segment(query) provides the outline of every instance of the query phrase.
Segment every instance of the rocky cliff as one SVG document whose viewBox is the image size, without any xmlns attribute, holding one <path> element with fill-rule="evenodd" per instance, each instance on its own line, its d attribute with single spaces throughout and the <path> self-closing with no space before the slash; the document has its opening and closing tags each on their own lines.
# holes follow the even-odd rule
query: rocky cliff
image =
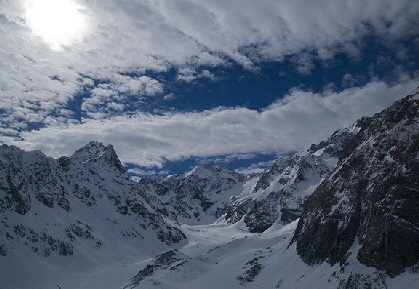
<svg viewBox="0 0 419 289">
<path fill-rule="evenodd" d="M 342 153 L 337 167 L 327 179 L 320 184 L 304 205 L 304 209 L 293 239 L 297 244 L 297 252 L 304 261 L 309 264 L 321 263 L 326 261 L 332 264 L 340 263 L 344 265 L 351 251 L 361 263 L 384 271 L 391 276 L 402 273 L 406 268 L 416 265 L 419 261 L 419 121 L 419 99 L 417 93 L 408 96 L 376 115 L 365 124 L 357 135 L 351 140 Z"/>
</svg>

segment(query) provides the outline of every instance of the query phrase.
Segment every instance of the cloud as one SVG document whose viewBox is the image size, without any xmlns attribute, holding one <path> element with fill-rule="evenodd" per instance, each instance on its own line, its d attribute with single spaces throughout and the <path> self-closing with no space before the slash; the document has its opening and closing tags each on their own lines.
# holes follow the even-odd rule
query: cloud
<svg viewBox="0 0 419 289">
<path fill-rule="evenodd" d="M 269 59 L 278 59 L 285 55 L 291 55 L 306 49 L 332 49 L 341 44 L 358 40 L 364 35 L 373 31 L 383 37 L 390 38 L 402 38 L 408 35 L 415 35 L 418 28 L 411 26 L 417 22 L 418 5 L 409 1 L 401 1 L 396 3 L 392 1 L 326 1 L 316 2 L 305 0 L 265 1 L 212 1 L 161 0 L 149 2 L 153 4 L 153 11 L 164 17 L 166 23 L 213 51 L 221 51 L 240 62 L 246 60 L 238 52 L 238 48 L 256 44 L 259 48 L 255 51 L 257 56 Z"/>
<path fill-rule="evenodd" d="M 416 1 L 406 0 L 393 1 L 389 0 L 364 1 L 360 0 L 331 0 L 314 2 L 309 0 L 255 1 L 231 0 L 227 1 L 167 0 L 134 1 L 130 0 L 75 0 L 83 9 L 83 15 L 88 27 L 81 41 L 66 45 L 59 51 L 50 50 L 41 37 L 36 36 L 25 21 L 24 0 L 4 1 L 0 7 L 0 32 L 2 36 L 0 55 L 1 68 L 0 87 L 0 106 L 6 111 L 5 115 L 12 116 L 19 114 L 15 107 L 27 110 L 23 115 L 39 114 L 41 118 L 54 112 L 61 112 L 78 92 L 85 89 L 88 81 L 105 79 L 120 74 L 135 73 L 140 74 L 146 71 L 165 71 L 174 65 L 180 68 L 179 80 L 191 81 L 195 77 L 206 76 L 195 72 L 196 67 L 202 65 L 229 65 L 231 58 L 248 68 L 257 66 L 259 61 L 273 60 L 281 61 L 287 56 L 293 56 L 301 73 L 309 73 L 313 67 L 312 57 L 329 59 L 338 52 L 344 52 L 358 58 L 363 37 L 373 32 L 385 44 L 392 45 L 399 40 L 417 36 L 419 32 L 419 5 Z M 154 80 L 133 79 L 120 84 L 116 78 L 119 87 L 107 87 L 108 93 L 122 91 L 149 95 L 161 91 L 161 84 Z M 399 45 L 397 49 L 402 56 L 405 47 Z"/>
<path fill-rule="evenodd" d="M 178 72 L 177 80 L 179 81 L 183 81 L 189 83 L 199 78 L 207 78 L 213 80 L 211 81 L 216 81 L 217 79 L 214 74 L 209 71 L 210 70 L 203 70 L 202 72 L 198 73 L 195 68 L 189 67 L 182 67 Z"/>
<path fill-rule="evenodd" d="M 292 57 L 292 59 L 297 65 L 297 70 L 302 74 L 310 74 L 310 73 L 315 67 L 315 66 L 312 55 L 308 54 L 310 53 L 305 52 Z"/>
<path fill-rule="evenodd" d="M 175 66 L 180 72 L 176 80 L 188 82 L 204 77 L 217 81 L 217 77 L 208 70 L 201 72 L 196 67 L 231 65 L 233 60 L 254 72 L 260 63 L 267 61 L 282 61 L 289 58 L 295 62 L 300 73 L 309 74 L 315 66 L 313 60 L 328 61 L 341 51 L 354 60 L 362 58 L 363 39 L 372 34 L 383 44 L 398 52 L 399 57 L 407 59 L 412 55 L 402 43 L 417 38 L 419 31 L 419 3 L 409 0 L 328 0 L 322 1 L 302 0 L 260 1 L 240 0 L 153 0 L 143 1 L 121 0 L 74 0 L 84 8 L 83 16 L 89 27 L 80 41 L 63 45 L 60 51 L 51 50 L 42 38 L 33 33 L 25 21 L 24 0 L 2 1 L 0 8 L 0 105 L 2 117 L 0 127 L 2 138 L 11 144 L 13 136 L 18 136 L 23 140 L 13 142 L 26 149 L 38 148 L 53 156 L 70 153 L 92 139 L 114 144 L 124 161 L 150 166 L 160 166 L 166 159 L 175 160 L 183 157 L 221 155 L 259 151 L 273 152 L 303 148 L 361 116 L 377 112 L 416 85 L 408 79 L 389 86 L 379 81 L 374 81 L 363 87 L 349 88 L 357 82 L 348 74 L 342 84 L 348 88 L 339 94 L 326 89 L 319 94 L 294 89 L 282 100 L 259 112 L 243 108 L 218 109 L 192 113 L 175 113 L 159 116 L 133 112 L 128 117 L 122 113 L 128 106 L 137 107 L 145 98 L 165 93 L 165 100 L 176 99 L 176 94 L 165 90 L 164 83 L 144 75 L 147 71 L 164 72 Z M 81 102 L 81 112 L 72 112 L 69 104 Z M 89 92 L 82 100 L 77 97 L 82 92 Z"/>
<path fill-rule="evenodd" d="M 335 130 L 351 124 L 358 118 L 378 112 L 417 87 L 417 82 L 413 80 L 406 80 L 392 87 L 381 81 L 371 82 L 361 88 L 351 88 L 338 93 L 331 91 L 315 93 L 294 89 L 282 100 L 259 112 L 245 108 L 220 108 L 202 112 L 186 113 L 175 113 L 163 115 L 140 114 L 130 117 L 114 117 L 109 119 L 91 120 L 78 124 L 69 124 L 65 126 L 52 126 L 35 131 L 21 133 L 22 140 L 13 143 L 25 149 L 41 149 L 48 155 L 56 157 L 69 154 L 92 140 L 113 144 L 122 161 L 148 167 L 162 167 L 166 160 L 174 161 L 190 157 L 206 157 L 218 155 L 232 155 L 254 153 L 280 153 L 307 148 L 311 144 L 326 138 Z"/>
<path fill-rule="evenodd" d="M 342 86 L 345 87 L 353 87 L 358 82 L 356 78 L 352 75 L 348 73 L 346 73 L 342 79 Z"/>
<path fill-rule="evenodd" d="M 90 90 L 90 95 L 82 100 L 81 109 L 85 114 L 86 117 L 99 119 L 122 114 L 127 107 L 142 104 L 145 98 L 151 96 L 163 93 L 163 85 L 158 81 L 147 76 L 133 77 L 117 74 L 110 74 L 104 80 L 102 77 L 101 81 L 105 81 L 105 83 L 98 84 L 97 86 Z"/>
<path fill-rule="evenodd" d="M 167 175 L 171 173 L 167 171 L 166 171 L 146 170 L 137 168 L 130 168 L 132 169 L 128 169 L 127 172 L 132 175 L 133 175 L 132 178 L 133 180 L 137 181 L 142 178 L 138 177 L 139 176 L 150 176 L 163 175 Z"/>
<path fill-rule="evenodd" d="M 227 1 L 169 0 L 134 1 L 128 0 L 112 0 L 78 1 L 84 8 L 84 16 L 90 27 L 82 42 L 67 46 L 60 52 L 51 51 L 42 43 L 42 39 L 32 35 L 29 27 L 16 22 L 19 17 L 24 17 L 23 0 L 8 1 L 0 9 L 0 13 L 6 17 L 1 19 L 3 40 L 2 47 L 6 53 L 0 59 L 10 65 L 9 71 L 24 78 L 15 80 L 22 84 L 27 84 L 27 77 L 68 74 L 94 75 L 103 70 L 105 75 L 112 71 L 143 71 L 147 69 L 164 70 L 173 65 L 201 65 L 205 64 L 218 65 L 225 63 L 225 57 L 231 58 L 244 65 L 256 65 L 251 61 L 266 60 L 282 60 L 284 56 L 293 55 L 305 50 L 313 50 L 323 57 L 332 55 L 337 51 L 356 52 L 362 37 L 373 32 L 390 44 L 396 40 L 417 35 L 419 30 L 419 5 L 415 1 L 405 0 L 396 1 L 386 0 L 369 1 L 355 0 L 332 0 L 315 2 L 307 0 L 289 0 L 275 1 L 267 0 L 253 1 L 231 0 Z"/>
<path fill-rule="evenodd" d="M 177 98 L 177 97 L 174 93 L 170 93 L 166 95 L 163 97 L 164 100 L 169 101 L 176 100 Z"/>
</svg>

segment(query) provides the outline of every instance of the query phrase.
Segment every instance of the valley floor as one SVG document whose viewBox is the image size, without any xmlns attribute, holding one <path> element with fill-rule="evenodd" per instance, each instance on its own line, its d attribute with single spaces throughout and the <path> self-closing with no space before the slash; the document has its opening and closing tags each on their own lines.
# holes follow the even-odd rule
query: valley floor
<svg viewBox="0 0 419 289">
<path fill-rule="evenodd" d="M 93 269 L 78 269 L 74 267 L 67 267 L 64 271 L 54 270 L 52 276 L 37 285 L 33 283 L 15 287 L 0 287 L 2 289 L 16 288 L 71 289 L 87 288 L 91 289 L 154 288 L 175 289 L 202 288 L 287 288 L 312 289 L 323 288 L 419 288 L 419 275 L 406 273 L 394 278 L 389 278 L 372 268 L 366 267 L 358 263 L 354 257 L 349 258 L 349 265 L 343 268 L 326 264 L 311 266 L 304 264 L 296 254 L 295 245 L 289 246 L 297 221 L 285 227 L 274 226 L 263 234 L 251 234 L 243 230 L 244 226 L 240 224 L 229 226 L 219 223 L 210 225 L 188 226 L 184 225 L 183 229 L 188 238 L 189 243 L 179 250 L 172 250 L 155 257 L 136 261 L 129 260 L 125 263 L 120 261 L 107 260 L 105 266 L 97 266 Z M 345 287 L 348 277 L 358 280 L 355 283 L 362 287 Z"/>
</svg>

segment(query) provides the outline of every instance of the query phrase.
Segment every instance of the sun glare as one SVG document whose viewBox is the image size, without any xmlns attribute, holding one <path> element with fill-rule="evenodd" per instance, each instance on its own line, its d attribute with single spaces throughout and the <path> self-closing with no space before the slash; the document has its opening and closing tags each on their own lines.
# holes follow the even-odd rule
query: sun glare
<svg viewBox="0 0 419 289">
<path fill-rule="evenodd" d="M 87 24 L 85 15 L 81 12 L 86 8 L 71 0 L 31 0 L 27 1 L 25 9 L 26 13 L 25 17 L 28 25 L 35 34 L 39 36 L 55 50 L 60 50 L 62 47 L 81 40 L 86 29 Z"/>
</svg>

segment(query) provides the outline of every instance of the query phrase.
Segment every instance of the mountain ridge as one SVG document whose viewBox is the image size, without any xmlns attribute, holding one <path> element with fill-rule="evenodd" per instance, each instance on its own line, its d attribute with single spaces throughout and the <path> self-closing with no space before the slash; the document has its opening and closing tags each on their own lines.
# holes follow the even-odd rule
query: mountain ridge
<svg viewBox="0 0 419 289">
<path fill-rule="evenodd" d="M 368 126 L 364 126 L 348 145 L 343 153 L 336 169 L 316 190 L 307 200 L 304 211 L 296 230 L 294 240 L 297 244 L 297 252 L 304 261 L 310 264 L 327 261 L 332 264 L 345 263 L 349 249 L 356 240 L 361 246 L 356 254 L 361 263 L 386 271 L 388 275 L 395 276 L 404 272 L 405 268 L 415 265 L 419 260 L 418 232 L 419 218 L 417 211 L 419 200 L 417 187 L 419 182 L 418 176 L 419 160 L 418 162 L 419 132 L 418 113 L 419 101 L 412 96 L 407 96 L 373 117 Z M 309 238 L 315 233 L 315 238 Z"/>
</svg>

